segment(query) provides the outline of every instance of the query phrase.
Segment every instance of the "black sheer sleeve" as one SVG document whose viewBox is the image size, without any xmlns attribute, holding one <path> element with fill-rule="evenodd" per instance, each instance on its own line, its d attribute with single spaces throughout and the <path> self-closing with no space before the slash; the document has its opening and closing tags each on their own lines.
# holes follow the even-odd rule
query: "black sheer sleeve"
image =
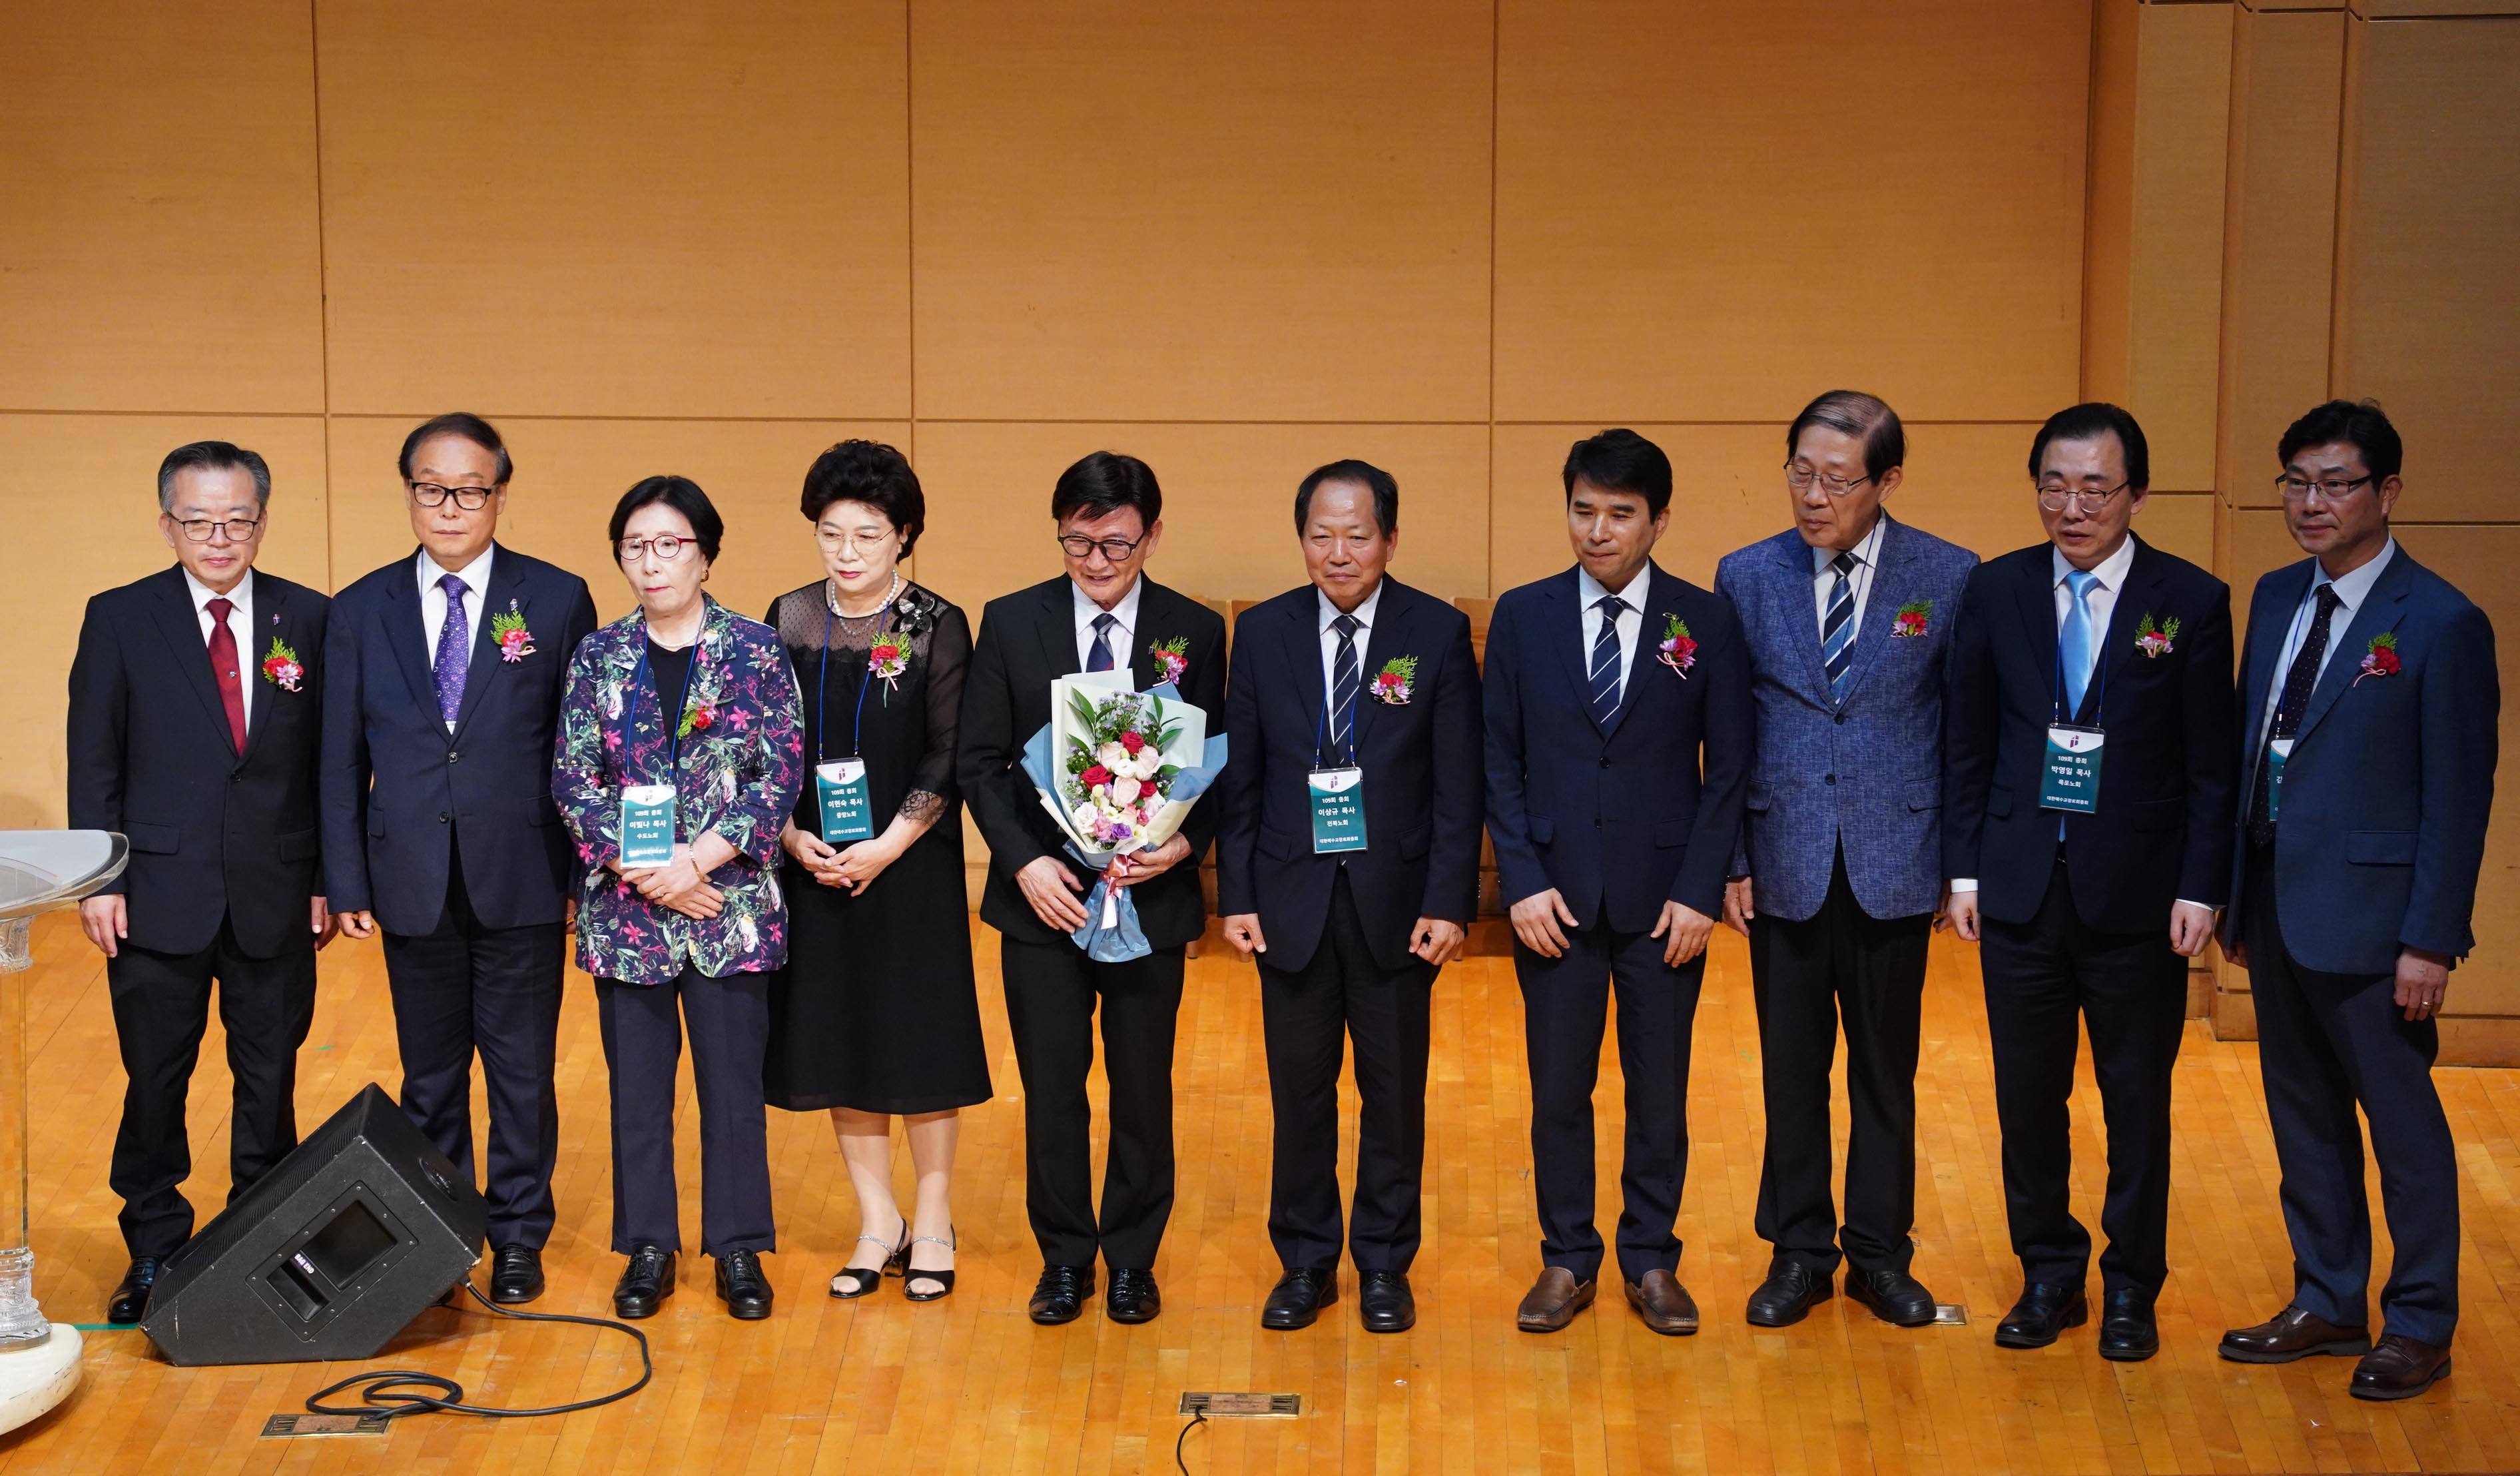
<svg viewBox="0 0 2520 1476">
<path fill-rule="evenodd" d="M 957 734 L 964 687 L 972 652 L 972 638 L 967 617 L 958 606 L 941 603 L 928 652 L 929 667 L 926 684 L 926 741 L 901 807 L 901 814 L 912 819 L 933 819 L 929 811 L 948 809 L 957 797 L 956 771 Z"/>
</svg>

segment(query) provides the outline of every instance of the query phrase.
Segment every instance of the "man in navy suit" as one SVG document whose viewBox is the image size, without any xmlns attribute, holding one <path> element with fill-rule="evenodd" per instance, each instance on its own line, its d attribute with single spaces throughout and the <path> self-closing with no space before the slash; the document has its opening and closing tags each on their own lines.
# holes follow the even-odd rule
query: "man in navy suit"
<svg viewBox="0 0 2520 1476">
<path fill-rule="evenodd" d="M 1345 1041 L 1353 1039 L 1361 1107 L 1350 1252 L 1358 1269 L 1360 1320 L 1369 1332 L 1399 1332 L 1415 1324 L 1415 1303 L 1406 1275 L 1418 1245 L 1431 988 L 1439 966 L 1460 955 L 1476 903 L 1483 773 L 1478 677 L 1465 614 L 1384 574 L 1398 545 L 1398 485 L 1390 473 L 1360 461 L 1339 461 L 1312 471 L 1295 494 L 1295 523 L 1311 583 L 1249 609 L 1238 621 L 1226 711 L 1237 748 L 1219 785 L 1218 891 L 1226 937 L 1247 957 L 1257 956 L 1276 1133 L 1269 1228 L 1284 1272 L 1262 1311 L 1266 1328 L 1302 1328 L 1335 1299 L 1341 1225 L 1337 1179 L 1337 1082 Z"/>
<path fill-rule="evenodd" d="M 332 901 L 347 935 L 364 938 L 382 930 L 403 1070 L 402 1106 L 437 1148 L 472 1175 L 471 1059 L 480 1052 L 490 1105 L 486 1185 L 494 1300 L 530 1302 L 544 1286 L 539 1255 L 556 1218 L 549 1185 L 558 1150 L 554 1053 L 576 856 L 551 798 L 551 758 L 568 656 L 597 622 L 584 580 L 493 542 L 514 465 L 496 430 L 477 417 L 457 413 L 427 422 L 408 435 L 398 462 L 418 550 L 341 590 L 328 633 L 322 792 L 325 861 Z"/>
<path fill-rule="evenodd" d="M 1725 919 L 1748 936 L 1762 1049 L 1767 1136 L 1755 1228 L 1775 1247 L 1768 1277 L 1749 1299 L 1747 1319 L 1771 1327 L 1796 1322 L 1828 1294 L 1843 1243 L 1848 1292 L 1889 1322 L 1918 1326 L 1936 1316 L 1932 1295 L 1910 1274 L 1914 1198 L 1914 1090 L 1927 946 L 1942 900 L 1941 830 L 1944 663 L 1974 555 L 1889 518 L 1882 506 L 1902 481 L 1906 438 L 1897 415 L 1874 395 L 1841 390 L 1820 395 L 1788 426 L 1784 477 L 1795 527 L 1724 558 L 1716 587 L 1733 603 L 1744 630 L 1756 704 L 1755 765 Z M 1832 1207 L 1829 1079 L 1843 1015 L 1851 1119 L 1842 1230 Z"/>
<path fill-rule="evenodd" d="M 158 470 L 159 529 L 178 564 L 90 600 L 69 677 L 68 815 L 71 827 L 122 832 L 131 844 L 127 871 L 81 905 L 83 930 L 105 956 L 116 1035 L 128 1082 L 110 1171 L 131 1265 L 108 1301 L 107 1321 L 139 1321 L 161 1264 L 192 1235 L 195 1213 L 178 1188 L 192 1169 L 185 1106 L 216 981 L 232 1077 L 230 1200 L 295 1147 L 294 1058 L 312 1021 L 318 951 L 333 933 L 317 857 L 317 756 L 326 597 L 252 567 L 267 527 L 270 470 L 253 451 L 208 440 L 176 448 Z"/>
<path fill-rule="evenodd" d="M 1994 1335 L 2000 1347 L 2042 1348 L 2086 1320 L 2091 1235 L 2070 1212 L 2069 1110 L 2080 1029 L 2087 1026 L 2108 1129 L 2100 1355 L 2119 1362 L 2149 1359 L 2160 1347 L 2152 1305 L 2166 1276 L 2172 1073 L 2184 1026 L 2186 960 L 2202 952 L 2230 880 L 2231 638 L 2228 586 L 2201 568 L 2151 547 L 2130 531 L 2148 495 L 2148 446 L 2135 418 L 2114 404 L 2084 404 L 2054 414 L 2034 438 L 2029 466 L 2048 541 L 1982 564 L 1970 575 L 1955 639 L 1947 718 L 1944 853 L 1952 890 L 1946 915 L 1962 939 L 1979 940 L 1993 1053 L 2008 1221 L 2026 1284 Z"/>
<path fill-rule="evenodd" d="M 1603 1241 L 1595 1225 L 1593 1100 L 1608 997 L 1614 988 L 1627 1106 L 1617 1260 L 1628 1299 L 1650 1329 L 1670 1336 L 1695 1332 L 1699 1313 L 1675 1275 L 1682 1247 L 1674 1232 L 1687 1166 L 1686 1103 L 1692 1026 L 1712 921 L 1720 910 L 1750 762 L 1751 717 L 1742 637 L 1729 603 L 1656 568 L 1649 554 L 1668 524 L 1673 471 L 1663 451 L 1629 429 L 1612 429 L 1574 444 L 1562 471 L 1575 568 L 1502 596 L 1491 622 L 1484 689 L 1488 822 L 1514 931 L 1533 1096 L 1533 1168 L 1545 1268 L 1516 1313 L 1523 1330 L 1558 1331 L 1594 1300 Z"/>
<path fill-rule="evenodd" d="M 2450 971 L 2473 947 L 2471 920 L 2498 759 L 2498 684 L 2491 624 L 2482 610 L 2394 542 L 2388 517 L 2401 494 L 2402 439 L 2375 404 L 2335 401 L 2317 407 L 2287 428 L 2277 448 L 2286 526 L 2309 559 L 2262 577 L 2252 600 L 2240 681 L 2240 854 L 2223 938 L 2227 954 L 2250 970 L 2265 1089 L 2282 1175 L 2281 1200 L 2296 1266 L 2291 1303 L 2269 1322 L 2224 1334 L 2224 1358 L 2276 1364 L 2315 1354 L 2361 1354 L 2350 1393 L 2364 1400 L 2411 1398 L 2448 1374 L 2456 1311 L 2459 1164 L 2431 1074 Z M 2371 1241 L 2357 1107 L 2367 1122 L 2396 1257 L 2380 1299 L 2386 1334 L 2372 1345 L 2366 1316 Z"/>
</svg>

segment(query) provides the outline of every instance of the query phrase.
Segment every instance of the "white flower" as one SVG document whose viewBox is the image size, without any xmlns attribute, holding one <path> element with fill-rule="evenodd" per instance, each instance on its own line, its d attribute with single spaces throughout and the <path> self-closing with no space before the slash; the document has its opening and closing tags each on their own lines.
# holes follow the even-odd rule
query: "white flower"
<svg viewBox="0 0 2520 1476">
<path fill-rule="evenodd" d="M 1149 780 L 1155 777 L 1162 765 L 1162 754 L 1154 746 L 1148 745 L 1141 750 L 1133 762 L 1133 775 L 1140 780 Z"/>
<path fill-rule="evenodd" d="M 1132 773 L 1130 756 L 1122 744 L 1115 740 L 1105 742 L 1097 750 L 1096 758 L 1102 766 L 1116 774 Z"/>
<path fill-rule="evenodd" d="M 1071 815 L 1070 819 L 1080 833 L 1090 832 L 1098 818 L 1098 808 L 1091 802 L 1080 803 Z"/>
<path fill-rule="evenodd" d="M 1133 804 L 1137 799 L 1143 786 L 1140 781 L 1132 776 L 1117 779 L 1110 787 L 1111 798 L 1117 805 L 1126 806 Z"/>
</svg>

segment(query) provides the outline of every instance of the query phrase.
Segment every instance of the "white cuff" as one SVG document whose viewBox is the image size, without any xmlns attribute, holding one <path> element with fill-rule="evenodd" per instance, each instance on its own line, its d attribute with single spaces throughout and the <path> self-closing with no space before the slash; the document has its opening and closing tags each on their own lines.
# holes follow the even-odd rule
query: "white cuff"
<svg viewBox="0 0 2520 1476">
<path fill-rule="evenodd" d="M 1979 889 L 1978 879 L 1972 878 L 1953 878 L 1948 883 L 1949 890 L 1954 894 L 1972 893 Z"/>
</svg>

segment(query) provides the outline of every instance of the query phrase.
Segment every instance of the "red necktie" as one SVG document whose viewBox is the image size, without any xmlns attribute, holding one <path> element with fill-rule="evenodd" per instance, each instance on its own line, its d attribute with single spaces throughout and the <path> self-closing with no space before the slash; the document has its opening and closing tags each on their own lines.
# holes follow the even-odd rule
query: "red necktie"
<svg viewBox="0 0 2520 1476">
<path fill-rule="evenodd" d="M 238 646 L 227 622 L 233 604 L 225 598 L 215 598 L 205 604 L 214 623 L 208 639 L 207 650 L 226 712 L 236 752 L 241 755 L 245 752 L 247 740 L 246 705 L 240 678 Z"/>
</svg>

